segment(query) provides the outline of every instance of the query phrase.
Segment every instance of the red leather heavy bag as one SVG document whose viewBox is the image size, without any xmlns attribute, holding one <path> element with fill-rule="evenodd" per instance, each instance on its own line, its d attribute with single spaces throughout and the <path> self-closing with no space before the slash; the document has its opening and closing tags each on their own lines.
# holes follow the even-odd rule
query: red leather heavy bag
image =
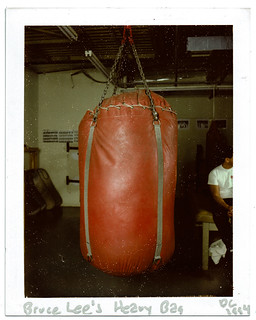
<svg viewBox="0 0 256 320">
<path fill-rule="evenodd" d="M 92 122 L 95 112 L 87 111 L 79 126 L 79 159 L 80 203 L 81 207 L 80 218 L 80 243 L 83 256 L 95 266 L 105 272 L 117 275 L 128 275 L 156 269 L 167 262 L 173 254 L 175 245 L 174 228 L 174 208 L 176 181 L 177 147 L 177 123 L 176 116 L 167 102 L 164 98 L 152 92 L 155 109 L 159 115 L 159 121 L 154 121 L 150 107 L 150 101 L 144 90 L 125 93 L 104 100 L 99 110 L 97 122 Z"/>
</svg>

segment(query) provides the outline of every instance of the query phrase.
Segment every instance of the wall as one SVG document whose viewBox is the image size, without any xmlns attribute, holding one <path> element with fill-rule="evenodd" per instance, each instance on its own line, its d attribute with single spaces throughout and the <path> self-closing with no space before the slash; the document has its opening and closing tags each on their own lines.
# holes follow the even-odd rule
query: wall
<svg viewBox="0 0 256 320">
<path fill-rule="evenodd" d="M 43 129 L 56 130 L 78 130 L 79 123 L 88 109 L 94 109 L 99 102 L 106 84 L 99 84 L 88 78 L 82 73 L 75 75 L 71 77 L 72 72 L 60 72 L 58 73 L 39 74 L 39 111 L 40 117 L 38 126 L 38 130 L 40 154 L 40 166 L 47 170 L 55 186 L 62 196 L 64 206 L 79 206 L 79 184 L 70 183 L 69 185 L 66 185 L 66 175 L 72 179 L 79 180 L 78 163 L 78 152 L 74 151 L 66 152 L 66 143 L 43 143 Z M 105 77 L 93 70 L 86 70 L 91 76 L 100 81 L 106 81 Z M 114 88 L 110 87 L 108 95 L 112 94 Z M 72 145 L 77 147 L 77 144 Z"/>
<path fill-rule="evenodd" d="M 77 130 L 79 124 L 87 109 L 93 109 L 99 102 L 106 84 L 99 84 L 87 78 L 82 74 L 75 75 L 71 78 L 72 72 L 60 72 L 37 75 L 32 76 L 39 79 L 37 88 L 37 81 L 26 90 L 26 99 L 31 101 L 30 106 L 34 105 L 33 100 L 36 100 L 38 89 L 38 101 L 34 104 L 38 106 L 38 119 L 37 116 L 37 109 L 29 108 L 25 110 L 27 122 L 24 129 L 28 130 L 25 136 L 34 137 L 30 131 L 28 122 L 31 121 L 31 125 L 35 129 L 38 125 L 38 140 L 34 138 L 29 140 L 37 143 L 40 150 L 40 166 L 46 169 L 49 173 L 57 189 L 60 193 L 63 199 L 63 206 L 79 206 L 79 184 L 72 184 L 66 185 L 66 175 L 73 179 L 78 179 L 78 156 L 77 151 L 66 152 L 66 143 L 47 143 L 43 142 L 43 129 L 56 130 Z M 195 177 L 195 164 L 197 144 L 201 144 L 205 149 L 205 142 L 206 134 L 208 129 L 197 129 L 197 119 L 227 119 L 227 123 L 228 127 L 225 131 L 231 144 L 233 134 L 232 130 L 233 106 L 232 96 L 217 96 L 214 98 L 204 94 L 181 93 L 164 96 L 177 113 L 178 119 L 186 119 L 190 120 L 190 125 L 189 129 L 178 130 L 178 171 L 177 194 L 178 198 L 190 189 L 194 187 Z M 98 80 L 106 80 L 103 76 L 97 73 L 95 69 L 88 70 L 89 74 Z M 112 89 L 109 89 L 108 95 L 112 95 Z M 32 79 L 30 74 L 29 79 Z"/>
<path fill-rule="evenodd" d="M 216 120 L 226 120 L 227 125 L 227 129 L 221 129 L 226 136 L 229 144 L 233 145 L 233 100 L 231 95 L 220 96 L 220 95 L 213 97 L 209 94 L 194 94 L 184 92 L 184 95 L 170 95 L 165 98 L 177 113 L 177 118 L 189 120 L 189 129 L 178 129 L 178 160 L 177 167 L 178 173 L 177 190 L 176 194 L 181 197 L 195 187 L 196 176 L 196 161 L 197 145 L 202 145 L 205 157 L 206 134 L 209 128 L 197 128 L 197 120 L 209 120 L 209 126 L 213 119 Z"/>
<path fill-rule="evenodd" d="M 38 76 L 34 73 L 26 69 L 25 75 L 24 102 L 24 144 L 30 147 L 38 147 Z M 24 165 L 25 169 L 29 169 L 29 154 L 25 153 Z"/>
</svg>

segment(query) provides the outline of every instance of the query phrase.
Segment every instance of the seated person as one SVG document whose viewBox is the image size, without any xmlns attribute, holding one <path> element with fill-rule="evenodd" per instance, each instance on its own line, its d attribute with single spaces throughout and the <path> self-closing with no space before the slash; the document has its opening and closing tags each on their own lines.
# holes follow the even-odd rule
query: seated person
<svg viewBox="0 0 256 320">
<path fill-rule="evenodd" d="M 232 147 L 227 147 L 223 152 L 223 156 L 222 163 L 211 171 L 208 177 L 208 183 L 210 190 L 212 198 L 212 207 L 214 221 L 218 229 L 220 235 L 227 248 L 227 251 L 232 251 L 233 247 L 233 240 L 232 242 L 233 234 L 232 230 L 233 202 L 233 151 Z"/>
</svg>

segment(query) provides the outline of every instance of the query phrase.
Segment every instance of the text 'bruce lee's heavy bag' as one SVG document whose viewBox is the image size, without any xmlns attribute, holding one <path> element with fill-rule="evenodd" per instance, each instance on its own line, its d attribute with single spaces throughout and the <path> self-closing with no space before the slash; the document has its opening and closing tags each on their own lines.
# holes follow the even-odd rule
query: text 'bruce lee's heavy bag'
<svg viewBox="0 0 256 320">
<path fill-rule="evenodd" d="M 87 111 L 79 126 L 79 152 L 80 208 L 80 243 L 83 256 L 96 267 L 106 272 L 118 275 L 128 275 L 156 269 L 167 262 L 173 254 L 175 245 L 174 224 L 174 208 L 176 181 L 177 151 L 177 122 L 176 115 L 163 97 L 151 92 L 155 108 L 158 114 L 158 120 L 154 120 L 150 104 L 150 100 L 144 89 L 132 92 L 128 92 L 105 99 L 99 108 L 92 111 Z M 97 122 L 93 120 L 97 112 Z"/>
</svg>

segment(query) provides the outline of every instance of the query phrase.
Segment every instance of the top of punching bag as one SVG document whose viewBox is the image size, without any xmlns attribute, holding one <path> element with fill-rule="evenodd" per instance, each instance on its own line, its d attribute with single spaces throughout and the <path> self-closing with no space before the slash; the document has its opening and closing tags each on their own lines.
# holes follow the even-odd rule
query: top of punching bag
<svg viewBox="0 0 256 320">
<path fill-rule="evenodd" d="M 152 120 L 157 122 L 159 120 L 159 111 L 161 114 L 161 118 L 165 112 L 169 113 L 176 117 L 176 112 L 172 108 L 168 102 L 161 96 L 153 92 L 150 92 L 151 100 L 145 90 L 141 90 L 137 90 L 126 92 L 106 98 L 97 106 L 92 110 L 87 110 L 86 114 L 86 118 L 96 124 L 98 118 L 112 117 L 116 117 L 121 115 L 134 116 L 138 115 L 142 115 L 142 111 L 146 112 L 147 114 L 151 113 Z M 151 106 L 153 101 L 153 107 Z"/>
<path fill-rule="evenodd" d="M 125 107 L 132 108 L 134 107 L 151 108 L 150 100 L 148 96 L 147 95 L 145 90 L 134 90 L 136 91 L 131 91 L 112 96 L 103 100 L 102 104 L 99 109 L 108 109 L 112 107 L 118 108 L 119 107 Z M 160 108 L 166 111 L 176 113 L 165 99 L 161 96 L 151 91 L 151 95 L 154 103 L 154 107 L 156 108 Z"/>
</svg>

